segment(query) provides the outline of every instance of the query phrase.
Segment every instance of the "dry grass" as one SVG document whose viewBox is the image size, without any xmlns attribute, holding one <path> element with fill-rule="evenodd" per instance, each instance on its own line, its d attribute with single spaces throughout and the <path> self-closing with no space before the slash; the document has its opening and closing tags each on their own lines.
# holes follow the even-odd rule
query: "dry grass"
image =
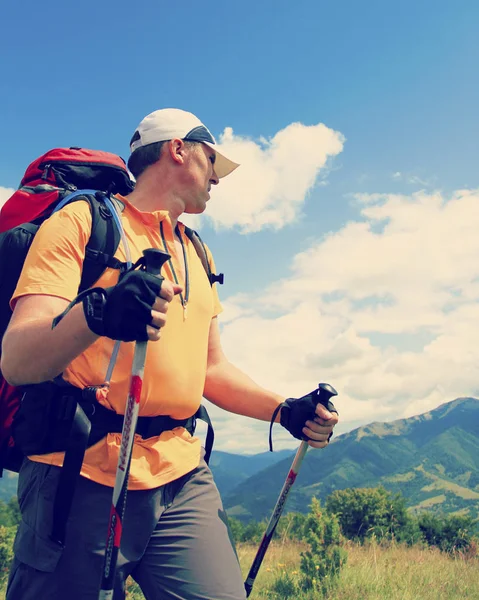
<svg viewBox="0 0 479 600">
<path fill-rule="evenodd" d="M 374 543 L 363 547 L 348 543 L 348 561 L 341 574 L 338 588 L 328 596 L 328 600 L 472 600 L 479 599 L 479 560 L 476 556 L 452 558 L 434 549 L 417 547 L 409 548 L 393 544 L 387 547 Z M 269 549 L 257 578 L 250 600 L 259 600 L 267 598 L 271 600 L 285 600 L 285 596 L 272 591 L 273 584 L 281 575 L 288 574 L 294 579 L 299 580 L 299 569 L 300 553 L 306 546 L 288 542 L 274 542 Z M 241 544 L 237 548 L 245 579 L 256 552 L 257 545 Z M 127 595 L 128 600 L 143 600 L 143 596 L 135 586 L 130 586 Z M 294 600 L 318 600 L 318 596 L 310 595 L 299 592 L 293 596 Z M 0 598 L 4 600 L 4 595 L 0 592 Z"/>
<path fill-rule="evenodd" d="M 470 600 L 479 599 L 479 560 L 475 557 L 466 558 L 462 557 L 452 558 L 434 549 L 425 549 L 418 547 L 408 548 L 395 544 L 385 547 L 372 543 L 364 547 L 348 544 L 348 561 L 341 574 L 338 589 L 329 595 L 328 600 Z M 290 543 L 273 545 L 268 552 L 250 598 L 256 600 L 263 598 L 282 598 L 271 591 L 271 587 L 275 579 L 285 572 L 296 576 L 299 570 L 299 557 L 301 546 Z M 255 555 L 256 547 L 243 545 L 238 548 L 241 563 L 246 574 Z M 295 600 L 305 600 L 314 597 L 300 594 L 295 596 Z"/>
</svg>

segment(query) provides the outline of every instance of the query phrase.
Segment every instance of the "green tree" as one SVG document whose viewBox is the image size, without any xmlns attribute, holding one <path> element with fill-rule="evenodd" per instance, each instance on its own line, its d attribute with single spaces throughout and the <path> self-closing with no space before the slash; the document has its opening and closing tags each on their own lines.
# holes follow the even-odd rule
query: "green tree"
<svg viewBox="0 0 479 600">
<path fill-rule="evenodd" d="M 418 518 L 418 525 L 428 545 L 440 548 L 442 551 L 451 553 L 467 551 L 473 542 L 476 531 L 474 520 L 470 516 L 448 515 L 440 515 L 429 513 L 422 513 Z"/>
<path fill-rule="evenodd" d="M 417 544 L 419 544 L 424 541 L 423 535 L 418 523 L 417 519 L 407 514 L 407 518 L 403 525 L 394 532 L 395 538 L 397 541 L 402 542 L 410 546 Z"/>
<path fill-rule="evenodd" d="M 407 513 L 405 501 L 401 494 L 393 494 L 382 487 L 376 488 L 362 488 L 338 490 L 334 492 L 327 498 L 326 505 L 327 510 L 337 516 L 343 533 L 348 539 L 362 541 L 374 535 L 378 539 L 393 538 L 400 539 L 406 528 L 410 529 L 411 536 L 414 528 Z"/>
<path fill-rule="evenodd" d="M 245 525 L 243 530 L 242 541 L 247 542 L 258 543 L 260 542 L 265 531 L 267 525 L 265 521 L 260 522 L 250 521 Z"/>
<path fill-rule="evenodd" d="M 457 551 L 462 552 L 468 550 L 471 544 L 476 528 L 472 517 L 465 515 L 449 515 L 444 519 L 443 530 L 443 537 L 441 547 L 443 551 L 452 553 Z"/>
<path fill-rule="evenodd" d="M 233 517 L 228 517 L 228 522 L 233 539 L 236 544 L 243 541 L 244 527 L 241 521 Z"/>
</svg>

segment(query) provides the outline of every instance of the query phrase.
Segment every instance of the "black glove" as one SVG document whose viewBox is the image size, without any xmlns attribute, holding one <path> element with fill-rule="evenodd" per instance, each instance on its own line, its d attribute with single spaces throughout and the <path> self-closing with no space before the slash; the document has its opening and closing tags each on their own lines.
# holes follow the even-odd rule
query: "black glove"
<svg viewBox="0 0 479 600">
<path fill-rule="evenodd" d="M 270 451 L 272 451 L 272 427 L 279 410 L 281 410 L 280 417 L 280 423 L 286 429 L 297 439 L 304 441 L 310 439 L 301 431 L 305 426 L 307 420 L 313 420 L 316 416 L 316 407 L 319 402 L 330 412 L 339 413 L 330 399 L 330 394 L 322 392 L 320 383 L 320 386 L 308 394 L 299 398 L 289 398 L 275 409 L 271 420 L 269 441 L 270 445 Z"/>
<path fill-rule="evenodd" d="M 101 288 L 93 288 L 82 300 L 84 313 L 88 326 L 95 334 L 108 337 L 114 340 L 129 341 L 148 341 L 146 326 L 151 324 L 151 311 L 156 298 L 160 292 L 163 277 L 151 274 L 142 270 L 129 270 L 116 285 L 105 289 Z"/>
</svg>

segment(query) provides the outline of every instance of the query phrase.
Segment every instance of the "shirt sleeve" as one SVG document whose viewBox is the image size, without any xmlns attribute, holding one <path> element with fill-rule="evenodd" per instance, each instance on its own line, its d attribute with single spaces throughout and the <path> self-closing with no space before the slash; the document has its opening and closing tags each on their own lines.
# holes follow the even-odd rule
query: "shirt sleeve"
<svg viewBox="0 0 479 600">
<path fill-rule="evenodd" d="M 212 285 L 213 299 L 213 318 L 218 316 L 223 310 L 222 304 L 221 304 L 217 288 L 218 284 L 216 283 Z M 216 268 L 214 259 L 210 250 L 205 243 L 205 247 L 209 264 L 211 269 L 213 273 L 216 273 Z"/>
<path fill-rule="evenodd" d="M 43 222 L 35 236 L 29 250 L 15 291 L 10 302 L 12 310 L 18 298 L 26 295 L 35 294 L 56 296 L 70 301 L 77 296 L 81 278 L 83 262 L 85 257 L 85 249 L 91 233 L 92 219 L 89 204 L 85 201 L 78 200 L 66 206 Z"/>
</svg>

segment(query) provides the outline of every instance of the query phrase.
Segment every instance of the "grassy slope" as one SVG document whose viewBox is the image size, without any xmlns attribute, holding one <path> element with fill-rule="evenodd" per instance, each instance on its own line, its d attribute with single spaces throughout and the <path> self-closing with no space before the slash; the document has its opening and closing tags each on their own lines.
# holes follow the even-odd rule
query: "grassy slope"
<svg viewBox="0 0 479 600">
<path fill-rule="evenodd" d="M 373 543 L 365 547 L 348 544 L 348 561 L 341 574 L 338 589 L 329 596 L 328 600 L 471 600 L 479 597 L 479 558 L 473 557 L 468 559 L 460 558 L 455 559 L 432 549 L 423 549 L 419 547 L 408 548 L 392 545 L 388 549 Z M 299 577 L 299 561 L 300 553 L 304 546 L 287 541 L 273 543 L 268 551 L 251 595 L 251 600 L 271 599 L 284 600 L 285 596 L 279 596 L 271 591 L 272 584 L 282 573 L 287 572 L 294 578 Z M 243 544 L 237 548 L 244 575 L 246 576 L 257 549 L 255 545 Z M 131 584 L 126 600 L 143 600 L 143 595 Z M 312 596 L 298 593 L 293 600 L 313 600 Z M 4 596 L 0 591 L 0 598 L 4 600 Z"/>
</svg>

